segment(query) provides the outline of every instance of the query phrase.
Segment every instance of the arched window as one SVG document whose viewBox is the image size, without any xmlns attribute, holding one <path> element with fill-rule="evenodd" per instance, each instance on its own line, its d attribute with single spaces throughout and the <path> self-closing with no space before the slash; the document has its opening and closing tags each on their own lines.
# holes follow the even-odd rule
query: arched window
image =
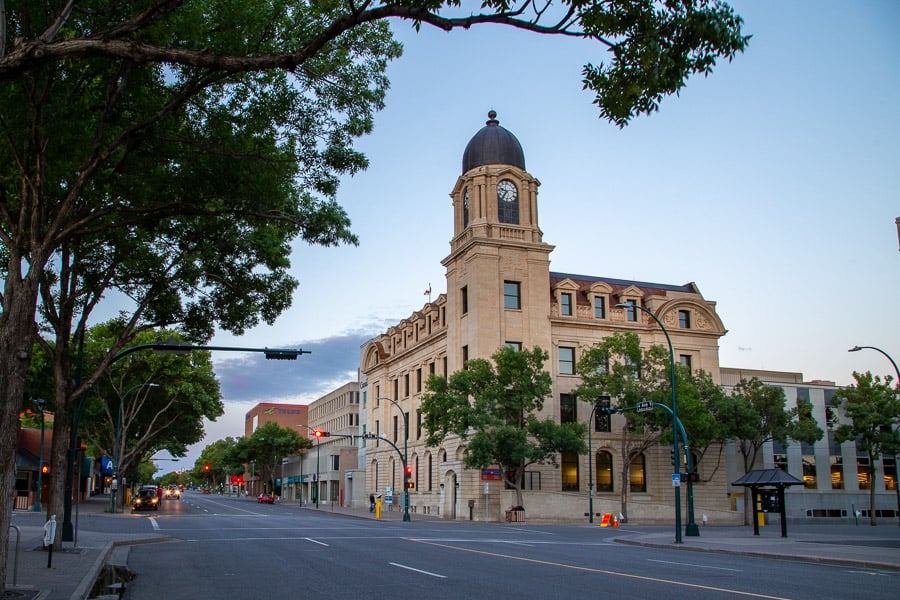
<svg viewBox="0 0 900 600">
<path fill-rule="evenodd" d="M 633 493 L 646 493 L 647 489 L 646 483 L 645 462 L 645 458 L 644 454 L 632 455 L 629 465 L 629 479 L 630 491 Z"/>
<path fill-rule="evenodd" d="M 467 187 L 464 191 L 463 200 L 463 222 L 464 228 L 468 226 L 469 222 L 469 191 Z"/>
<path fill-rule="evenodd" d="M 497 186 L 498 210 L 498 218 L 500 223 L 515 224 L 519 224 L 519 199 L 518 190 L 515 184 L 511 180 L 505 179 L 499 182 Z"/>
<path fill-rule="evenodd" d="M 598 492 L 613 492 L 613 462 L 612 453 L 605 451 L 600 451 L 596 453 L 595 462 L 595 478 L 596 488 Z"/>
</svg>

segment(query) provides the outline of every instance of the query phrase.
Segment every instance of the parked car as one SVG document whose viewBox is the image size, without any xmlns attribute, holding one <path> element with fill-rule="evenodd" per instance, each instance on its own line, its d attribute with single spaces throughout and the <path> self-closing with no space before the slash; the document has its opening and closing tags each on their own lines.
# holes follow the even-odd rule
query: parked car
<svg viewBox="0 0 900 600">
<path fill-rule="evenodd" d="M 158 510 L 159 506 L 159 499 L 155 486 L 150 487 L 146 486 L 142 486 L 135 495 L 133 499 L 132 506 L 132 511 L 145 510 Z"/>
<path fill-rule="evenodd" d="M 173 484 L 168 486 L 165 490 L 164 495 L 166 499 L 180 499 L 181 492 L 178 486 Z"/>
<path fill-rule="evenodd" d="M 261 493 L 257 499 L 258 503 L 263 503 L 274 504 L 274 496 L 270 495 L 266 493 Z"/>
</svg>

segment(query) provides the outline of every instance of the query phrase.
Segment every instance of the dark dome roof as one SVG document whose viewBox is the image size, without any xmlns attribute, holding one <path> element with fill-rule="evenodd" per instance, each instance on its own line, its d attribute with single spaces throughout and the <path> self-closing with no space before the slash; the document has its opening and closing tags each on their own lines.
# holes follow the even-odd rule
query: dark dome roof
<svg viewBox="0 0 900 600">
<path fill-rule="evenodd" d="M 469 142 L 463 154 L 462 171 L 464 173 L 475 167 L 491 164 L 503 164 L 515 166 L 525 171 L 524 153 L 521 145 L 515 136 L 505 128 L 499 126 L 495 111 L 491 110 L 488 114 L 489 118 L 485 126 L 475 134 Z"/>
</svg>

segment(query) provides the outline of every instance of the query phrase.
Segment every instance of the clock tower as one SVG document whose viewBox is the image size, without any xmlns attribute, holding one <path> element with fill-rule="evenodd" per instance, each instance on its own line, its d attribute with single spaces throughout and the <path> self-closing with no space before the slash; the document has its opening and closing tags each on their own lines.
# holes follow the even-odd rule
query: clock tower
<svg viewBox="0 0 900 600">
<path fill-rule="evenodd" d="M 508 344 L 529 348 L 539 346 L 549 352 L 551 341 L 549 318 L 550 300 L 548 292 L 551 245 L 543 243 L 538 221 L 538 180 L 525 170 L 524 152 L 516 137 L 500 125 L 495 112 L 490 110 L 485 126 L 472 137 L 463 153 L 462 172 L 450 194 L 453 206 L 453 235 L 450 254 L 441 262 L 446 269 L 447 287 L 447 320 L 459 326 L 448 328 L 448 349 L 449 373 L 461 368 L 465 360 L 473 358 L 489 358 L 499 347 Z"/>
</svg>

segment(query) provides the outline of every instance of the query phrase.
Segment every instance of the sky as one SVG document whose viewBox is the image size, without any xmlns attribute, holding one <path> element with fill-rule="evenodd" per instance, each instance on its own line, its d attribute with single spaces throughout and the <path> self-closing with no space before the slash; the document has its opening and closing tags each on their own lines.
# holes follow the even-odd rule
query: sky
<svg viewBox="0 0 900 600">
<path fill-rule="evenodd" d="M 390 90 L 372 133 L 356 144 L 370 158 L 369 170 L 345 179 L 338 194 L 360 239 L 359 247 L 317 248 L 298 243 L 293 251 L 293 273 L 300 282 L 292 307 L 274 325 L 258 327 L 239 337 L 220 332 L 211 343 L 228 346 L 301 348 L 312 351 L 295 362 L 263 360 L 260 355 L 214 354 L 226 410 L 182 461 L 191 466 L 206 443 L 243 433 L 244 414 L 258 402 L 308 403 L 356 377 L 361 344 L 420 308 L 447 288 L 441 260 L 447 256 L 453 226 L 449 193 L 460 175 L 463 149 L 493 111 L 523 145 L 527 170 L 539 180 L 540 223 L 545 242 L 557 246 L 550 258 L 553 271 L 671 284 L 696 283 L 705 298 L 714 302 L 728 332 L 720 341 L 720 366 L 801 372 L 805 379 L 851 384 L 853 371 L 894 374 L 889 361 L 876 351 L 846 352 L 855 345 L 878 347 L 900 360 L 900 247 L 895 219 L 900 216 L 900 36 L 900 3 L 890 0 L 818 1 L 747 0 L 731 2 L 753 37 L 745 53 L 717 65 L 711 77 L 693 77 L 677 97 L 664 98 L 659 112 L 638 118 L 622 130 L 602 119 L 581 83 L 582 65 L 606 59 L 600 45 L 489 26 L 451 33 L 393 23 L 405 55 L 389 65 Z"/>
</svg>

